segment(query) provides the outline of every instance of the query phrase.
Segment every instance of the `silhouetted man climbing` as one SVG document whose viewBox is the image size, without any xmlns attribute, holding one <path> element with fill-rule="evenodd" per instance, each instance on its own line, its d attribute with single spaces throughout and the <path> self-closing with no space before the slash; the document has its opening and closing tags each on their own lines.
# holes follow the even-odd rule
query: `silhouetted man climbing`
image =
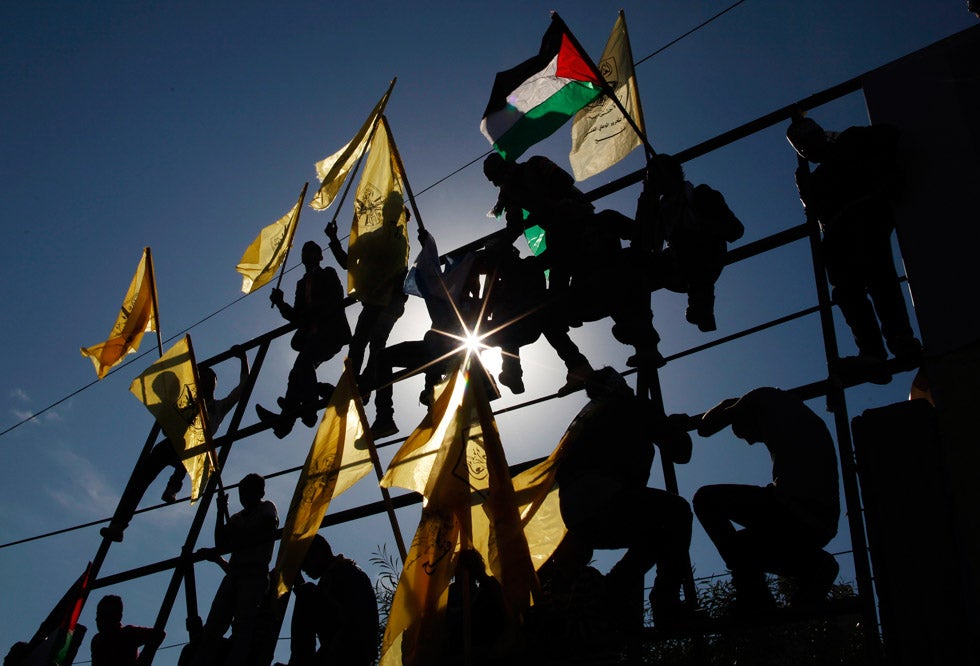
<svg viewBox="0 0 980 666">
<path fill-rule="evenodd" d="M 878 366 L 888 357 L 881 336 L 896 357 L 915 359 L 921 353 L 921 344 L 914 336 L 893 260 L 890 237 L 896 223 L 890 201 L 901 191 L 902 179 L 896 155 L 899 130 L 889 125 L 850 128 L 838 134 L 826 132 L 812 119 L 803 118 L 793 121 L 787 131 L 787 139 L 802 158 L 818 165 L 811 174 L 805 162 L 797 169 L 796 180 L 804 206 L 818 218 L 823 232 L 822 249 L 833 297 L 853 333 L 859 356 L 840 359 L 840 372 L 864 374 L 874 383 L 887 383 L 891 377 Z"/>
<path fill-rule="evenodd" d="M 309 427 L 316 425 L 316 414 L 320 398 L 328 399 L 334 388 L 328 384 L 318 384 L 316 370 L 319 365 L 333 357 L 352 339 L 344 308 L 344 291 L 334 268 L 319 266 L 323 258 L 321 247 L 311 240 L 302 246 L 302 262 L 307 272 L 297 283 L 293 306 L 285 302 L 281 289 L 273 289 L 269 296 L 284 318 L 298 326 L 291 340 L 291 346 L 298 354 L 288 378 L 286 394 L 277 400 L 282 412 L 279 416 L 256 404 L 256 411 L 263 422 L 272 423 L 275 435 L 281 439 L 290 432 L 297 416 Z"/>
<path fill-rule="evenodd" d="M 641 199 L 650 192 L 659 197 L 657 218 L 661 226 L 661 234 L 667 245 L 665 251 L 654 258 L 656 273 L 667 289 L 688 294 L 687 320 L 705 332 L 716 330 L 714 311 L 715 292 L 714 286 L 725 265 L 728 243 L 738 240 L 744 234 L 744 227 L 730 209 L 721 193 L 704 184 L 696 186 L 686 180 L 680 162 L 672 156 L 661 154 L 656 157 L 650 187 L 644 189 Z M 644 210 L 642 202 L 637 210 Z"/>
<path fill-rule="evenodd" d="M 563 455 L 557 473 L 561 515 L 571 537 L 589 548 L 610 549 L 627 548 L 626 553 L 605 577 L 613 602 L 621 600 L 628 591 L 641 586 L 644 574 L 656 564 L 657 573 L 650 599 L 654 621 L 659 626 L 681 621 L 687 609 L 680 600 L 680 587 L 688 570 L 688 550 L 691 536 L 692 514 L 687 501 L 676 495 L 646 485 L 655 453 L 654 442 L 673 463 L 683 464 L 690 460 L 691 440 L 684 428 L 675 427 L 670 418 L 657 416 L 650 403 L 635 396 L 625 380 L 612 368 L 607 367 L 593 373 L 586 381 L 586 392 L 590 400 L 569 427 Z"/>
<path fill-rule="evenodd" d="M 772 458 L 772 483 L 764 487 L 732 484 L 712 485 L 699 488 L 693 499 L 694 512 L 731 571 L 736 594 L 736 610 L 749 614 L 765 612 L 774 606 L 763 572 L 770 572 L 794 578 L 798 584 L 798 590 L 791 602 L 795 604 L 808 604 L 824 600 L 838 573 L 838 563 L 823 548 L 837 533 L 840 510 L 837 460 L 834 443 L 824 422 L 797 397 L 777 388 L 761 387 L 739 398 L 726 399 L 705 413 L 698 427 L 700 436 L 710 436 L 731 424 L 733 434 L 751 444 L 762 442 Z"/>
<path fill-rule="evenodd" d="M 334 664 L 350 666 L 370 666 L 377 656 L 379 620 L 377 600 L 371 580 L 354 561 L 340 554 L 334 554 L 328 541 L 318 533 L 313 539 L 302 567 L 304 574 L 319 582 L 301 582 L 293 587 L 297 601 L 292 614 L 290 646 L 291 653 L 288 666 L 328 666 Z"/>
<path fill-rule="evenodd" d="M 150 643 L 159 645 L 165 637 L 165 632 L 154 628 L 122 624 L 123 604 L 121 597 L 114 595 L 106 595 L 97 603 L 96 620 L 98 632 L 91 640 L 92 666 L 135 666 L 139 656 L 139 648 Z"/>
<path fill-rule="evenodd" d="M 472 330 L 479 311 L 479 284 L 473 271 L 475 253 L 469 253 L 443 268 L 435 240 L 429 232 L 420 228 L 417 234 L 422 248 L 409 277 L 413 289 L 424 299 L 431 321 L 431 327 L 420 341 L 406 341 L 387 347 L 382 355 L 378 370 L 378 389 L 375 401 L 376 418 L 372 426 L 372 433 L 376 439 L 399 432 L 393 417 L 393 368 L 406 368 L 405 377 L 422 371 L 425 376 L 425 385 L 419 401 L 428 406 L 432 401 L 434 388 L 442 379 L 453 353 L 464 348 L 463 339 L 467 329 Z"/>
<path fill-rule="evenodd" d="M 659 336 L 653 326 L 648 294 L 636 288 L 640 270 L 633 255 L 623 250 L 619 239 L 631 239 L 635 226 L 632 220 L 616 211 L 608 210 L 595 214 L 594 207 L 574 184 L 573 177 L 546 157 L 534 156 L 522 163 L 505 161 L 498 153 L 491 153 L 484 162 L 484 172 L 488 180 L 500 189 L 493 211 L 495 215 L 505 214 L 508 236 L 512 242 L 523 232 L 538 227 L 543 230 L 546 249 L 538 254 L 543 269 L 549 269 L 549 295 L 553 303 L 552 313 L 562 317 L 561 322 L 574 325 L 611 316 L 614 322 L 613 334 L 618 341 L 633 346 L 637 352 L 626 362 L 632 367 L 662 367 L 665 361 L 657 349 Z"/>
<path fill-rule="evenodd" d="M 265 482 L 262 476 L 252 473 L 245 476 L 239 484 L 239 496 L 243 509 L 228 518 L 228 496 L 223 493 L 218 496 L 218 514 L 215 525 L 215 547 L 206 551 L 209 557 L 221 565 L 225 574 L 216 592 L 201 635 L 200 647 L 192 663 L 196 666 L 212 666 L 222 647 L 222 638 L 230 626 L 232 633 L 229 653 L 224 663 L 228 665 L 245 664 L 261 606 L 269 586 L 269 567 L 279 522 L 277 509 L 273 502 L 263 499 L 265 492 Z M 230 551 L 231 555 L 227 563 L 220 557 L 220 553 Z"/>
<path fill-rule="evenodd" d="M 123 540 L 123 534 L 148 487 L 165 468 L 172 467 L 172 472 L 161 498 L 168 503 L 174 503 L 187 473 L 175 447 L 168 438 L 153 446 L 147 458 L 138 463 L 121 497 L 115 513 L 109 525 L 100 530 L 101 535 L 119 543 Z M 233 409 L 239 398 L 242 386 L 248 374 L 247 359 L 243 348 L 236 346 L 232 350 L 240 361 L 239 382 L 225 398 L 217 400 L 214 397 L 217 381 L 216 373 L 209 367 L 200 367 L 198 390 L 204 401 L 212 435 L 216 432 L 225 416 Z"/>
<path fill-rule="evenodd" d="M 502 248 L 488 247 L 478 253 L 478 270 L 487 276 L 485 287 L 486 299 L 485 317 L 481 324 L 481 333 L 488 335 L 483 341 L 487 345 L 501 347 L 502 370 L 498 380 L 516 394 L 524 393 L 520 348 L 535 342 L 542 334 L 567 367 L 566 382 L 557 392 L 561 396 L 583 388 L 587 377 L 592 371 L 592 367 L 568 334 L 568 326 L 552 310 L 548 300 L 546 279 L 537 257 L 520 257 L 517 249 L 510 244 Z"/>
<path fill-rule="evenodd" d="M 392 328 L 404 312 L 407 295 L 402 291 L 407 269 L 402 268 L 388 276 L 378 276 L 371 283 L 372 289 L 363 288 L 354 294 L 362 305 L 349 346 L 348 358 L 352 371 L 357 377 L 361 372 L 365 351 L 369 351 L 368 361 L 363 377 L 357 380 L 360 387 L 376 385 L 379 357 L 386 346 Z M 404 265 L 408 249 L 408 240 L 398 224 L 402 211 L 408 220 L 410 215 L 398 198 L 397 210 L 389 211 L 387 203 L 382 213 L 383 219 L 380 228 L 357 238 L 357 244 L 366 246 L 359 251 L 359 255 L 381 254 L 372 258 L 372 266 L 376 266 L 379 270 Z M 338 238 L 336 222 L 330 222 L 325 229 L 331 251 L 339 265 L 349 271 L 349 256 Z"/>
</svg>

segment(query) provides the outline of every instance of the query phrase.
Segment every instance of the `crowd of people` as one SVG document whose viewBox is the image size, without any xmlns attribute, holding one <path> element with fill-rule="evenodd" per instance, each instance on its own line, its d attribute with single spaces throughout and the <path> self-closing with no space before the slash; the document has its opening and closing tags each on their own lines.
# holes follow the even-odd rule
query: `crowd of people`
<svg viewBox="0 0 980 666">
<path fill-rule="evenodd" d="M 628 607 L 630 595 L 655 566 L 656 576 L 648 599 L 655 626 L 668 629 L 694 620 L 696 603 L 681 592 L 691 572 L 688 552 L 695 515 L 731 572 L 736 597 L 732 612 L 749 618 L 775 608 L 765 577 L 771 572 L 797 581 L 791 605 L 821 604 L 836 579 L 839 564 L 824 548 L 837 533 L 840 511 L 836 446 L 823 420 L 791 392 L 764 386 L 721 402 L 698 418 L 664 414 L 645 396 L 636 393 L 613 367 L 593 368 L 569 334 L 584 322 L 610 319 L 613 338 L 634 350 L 626 365 L 653 372 L 664 365 L 650 305 L 650 291 L 663 288 L 688 295 L 686 319 L 701 331 L 715 331 L 714 290 L 726 261 L 727 245 L 741 238 L 745 228 L 716 189 L 687 181 L 680 163 L 668 155 L 651 156 L 634 217 L 612 210 L 597 211 L 564 169 L 541 155 L 516 163 L 493 153 L 483 162 L 485 176 L 499 190 L 494 212 L 506 226 L 482 247 L 451 258 L 440 257 L 433 234 L 419 226 L 420 254 L 410 273 L 400 272 L 363 300 L 353 335 L 344 312 L 344 292 L 336 270 L 322 265 L 322 248 L 312 240 L 301 248 L 305 275 L 298 280 L 292 305 L 274 288 L 270 300 L 296 328 L 291 344 L 297 354 L 278 413 L 256 405 L 260 418 L 279 438 L 288 435 L 297 419 L 311 428 L 334 387 L 317 380 L 316 368 L 346 346 L 363 397 L 375 396 L 374 437 L 396 434 L 391 383 L 416 373 L 425 374 L 420 402 L 431 405 L 435 388 L 451 370 L 460 339 L 475 328 L 485 332 L 484 344 L 500 348 L 504 359 L 498 382 L 517 395 L 524 391 L 521 349 L 543 335 L 568 370 L 558 395 L 584 390 L 589 400 L 569 426 L 557 476 L 565 538 L 539 572 L 543 590 L 560 597 L 562 586 L 588 578 L 594 549 L 626 549 L 599 586 L 611 612 Z M 791 123 L 786 136 L 801 159 L 796 179 L 804 206 L 820 224 L 823 257 L 834 300 L 853 334 L 858 354 L 840 359 L 832 370 L 860 381 L 887 382 L 886 349 L 901 359 L 915 360 L 922 351 L 910 324 L 889 244 L 894 224 L 891 201 L 903 187 L 896 149 L 899 130 L 889 126 L 856 127 L 834 134 L 802 116 Z M 226 572 L 202 628 L 195 632 L 182 664 L 246 664 L 269 584 L 269 569 L 279 518 L 275 505 L 264 498 L 264 478 L 251 473 L 238 484 L 242 510 L 229 516 L 227 494 L 220 494 L 214 549 L 206 554 Z M 318 534 L 301 568 L 314 581 L 295 584 L 290 666 L 373 663 L 377 651 L 378 613 L 373 585 L 365 573 Z M 702 486 L 690 500 L 647 484 L 656 449 L 673 464 L 686 464 L 692 456 L 692 431 L 705 438 L 727 427 L 750 445 L 761 441 L 772 458 L 772 482 L 764 486 L 727 484 Z M 473 638 L 484 647 L 496 640 L 494 615 L 505 612 L 498 585 L 475 553 L 459 553 L 459 570 L 468 572 L 450 592 L 448 625 L 458 624 L 461 599 L 469 599 L 481 633 Z M 134 664 L 139 645 L 163 639 L 161 632 L 122 624 L 122 600 L 111 595 L 99 602 L 99 632 L 92 640 L 93 664 Z M 133 478 L 104 537 L 118 542 L 144 492 L 160 470 L 175 463 L 164 441 Z M 432 323 L 422 340 L 387 344 L 392 327 L 404 310 L 408 292 L 423 297 Z M 238 400 L 240 384 L 223 400 L 214 400 L 214 372 L 201 377 L 213 428 Z M 385 206 L 384 234 L 398 234 L 407 210 Z M 333 222 L 325 229 L 332 252 L 342 269 L 349 262 Z M 537 252 L 523 257 L 513 243 L 520 237 L 544 235 Z M 176 496 L 181 475 L 175 474 L 164 497 Z M 634 628 L 635 617 L 624 613 L 620 628 Z M 446 650 L 459 649 L 459 637 L 452 631 Z M 611 284 L 633 285 L 631 289 L 608 289 Z M 495 392 L 493 377 L 481 378 Z"/>
</svg>

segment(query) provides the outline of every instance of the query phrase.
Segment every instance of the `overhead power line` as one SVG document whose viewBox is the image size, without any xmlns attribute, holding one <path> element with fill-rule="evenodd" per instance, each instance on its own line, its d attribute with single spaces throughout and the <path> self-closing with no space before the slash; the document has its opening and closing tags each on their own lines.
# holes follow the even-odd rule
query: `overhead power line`
<svg viewBox="0 0 980 666">
<path fill-rule="evenodd" d="M 656 50 L 652 53 L 639 60 L 634 62 L 634 67 L 650 59 L 703 28 L 739 5 L 743 4 L 747 0 L 739 0 Z M 101 380 L 93 380 L 27 417 L 13 424 L 0 432 L 1 438 L 19 427 L 58 406 L 87 389 L 97 384 Z M 489 150 L 419 191 L 416 196 L 420 196 L 483 159 L 493 151 Z M 244 299 L 248 294 L 239 297 L 193 324 L 185 328 L 165 341 L 170 342 Z M 109 374 L 125 368 L 152 352 L 148 351 L 134 357 L 120 366 L 112 370 Z M 298 264 L 287 270 L 292 271 Z"/>
<path fill-rule="evenodd" d="M 703 28 L 715 20 L 746 1 L 747 0 L 739 0 L 717 14 L 716 14 L 695 27 L 669 42 L 649 55 L 639 60 L 634 62 L 634 66 L 638 65 L 653 57 L 687 37 Z"/>
</svg>

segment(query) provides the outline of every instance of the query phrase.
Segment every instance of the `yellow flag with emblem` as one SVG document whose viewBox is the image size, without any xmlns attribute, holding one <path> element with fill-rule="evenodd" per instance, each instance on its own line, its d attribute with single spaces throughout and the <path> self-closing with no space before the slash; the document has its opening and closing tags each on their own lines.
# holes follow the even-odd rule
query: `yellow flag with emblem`
<svg viewBox="0 0 980 666">
<path fill-rule="evenodd" d="M 404 203 L 404 175 L 387 119 L 383 115 L 371 141 L 371 146 L 355 196 L 354 215 L 348 250 L 348 292 L 363 303 L 385 306 L 389 303 L 393 289 L 401 289 L 409 258 L 409 248 L 407 228 L 407 214 Z"/>
<path fill-rule="evenodd" d="M 164 433 L 174 447 L 191 480 L 191 500 L 195 502 L 214 469 L 213 450 L 203 404 L 198 392 L 197 371 L 190 338 L 187 334 L 131 383 L 130 390 L 146 407 L 156 419 Z"/>
<path fill-rule="evenodd" d="M 139 265 L 126 293 L 119 315 L 106 341 L 86 348 L 81 348 L 81 354 L 92 360 L 99 379 L 101 379 L 128 354 L 137 351 L 145 332 L 159 331 L 159 320 L 152 257 L 149 246 L 143 252 Z"/>
<path fill-rule="evenodd" d="M 572 146 L 569 158 L 575 179 L 580 181 L 597 174 L 619 162 L 643 142 L 640 137 L 629 124 L 620 109 L 613 100 L 605 96 L 601 96 L 576 114 L 572 124 Z M 641 132 L 645 132 L 643 117 L 624 14 L 621 10 L 597 67 Z"/>
<path fill-rule="evenodd" d="M 393 459 L 381 485 L 398 485 L 422 492 L 425 497 L 422 516 L 396 590 L 382 644 L 381 665 L 433 663 L 441 652 L 449 583 L 455 573 L 456 552 L 474 547 L 482 555 L 490 574 L 499 580 L 504 595 L 512 628 L 529 605 L 536 581 L 527 544 L 523 537 L 517 504 L 504 454 L 483 387 L 468 372 L 469 357 L 445 384 L 431 411 Z"/>
<path fill-rule="evenodd" d="M 371 136 L 378 121 L 384 110 L 391 92 L 397 79 L 393 79 L 388 89 L 379 101 L 353 139 L 334 154 L 316 163 L 316 171 L 321 182 L 318 190 L 309 204 L 314 210 L 325 210 L 331 205 L 350 172 L 369 145 Z"/>
<path fill-rule="evenodd" d="M 295 489 L 283 530 L 274 576 L 278 597 L 288 594 L 332 499 L 352 486 L 369 472 L 373 466 L 370 449 L 374 445 L 369 429 L 365 428 L 362 418 L 363 408 L 359 406 L 360 395 L 349 369 L 345 368 L 326 408 Z"/>
<path fill-rule="evenodd" d="M 235 270 L 243 276 L 242 292 L 249 294 L 262 287 L 273 279 L 287 256 L 292 243 L 299 220 L 301 208 L 307 189 L 305 184 L 296 204 L 282 217 L 271 225 L 266 226 L 246 249 Z"/>
</svg>

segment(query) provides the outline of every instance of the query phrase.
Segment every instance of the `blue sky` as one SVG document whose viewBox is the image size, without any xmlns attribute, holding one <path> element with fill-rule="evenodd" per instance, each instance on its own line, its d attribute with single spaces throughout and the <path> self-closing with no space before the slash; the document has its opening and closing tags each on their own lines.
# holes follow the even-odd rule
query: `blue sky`
<svg viewBox="0 0 980 666">
<path fill-rule="evenodd" d="M 0 335 L 0 431 L 92 382 L 94 371 L 77 349 L 105 339 L 144 245 L 154 251 L 165 339 L 238 299 L 241 280 L 233 267 L 258 230 L 288 211 L 306 180 L 316 185 L 313 164 L 348 141 L 394 76 L 399 78 L 386 112 L 425 223 L 445 251 L 498 228 L 486 215 L 497 195 L 476 164 L 427 189 L 489 148 L 478 128 L 495 73 L 533 55 L 555 8 L 593 57 L 599 57 L 619 9 L 624 8 L 636 61 L 732 3 L 727 0 L 638 2 L 358 3 L 66 3 L 13 1 L 0 4 L 0 65 L 5 101 L 0 110 L 0 190 L 5 241 L 0 248 L 0 281 L 7 286 Z M 659 151 L 674 153 L 977 23 L 960 0 L 793 3 L 751 0 L 636 68 L 651 143 Z M 110 516 L 153 421 L 128 391 L 129 382 L 152 361 L 151 353 L 0 438 L 0 544 Z M 826 376 L 816 316 L 668 365 L 660 375 L 668 411 L 695 413 L 761 385 L 792 387 Z M 689 180 L 719 188 L 746 227 L 744 244 L 803 221 L 793 181 L 795 156 L 776 126 L 686 165 Z M 99 547 L 98 527 L 0 550 L 0 650 L 26 639 Z M 815 304 L 808 248 L 801 242 L 728 268 L 718 284 L 718 337 Z M 746 447 L 726 433 L 695 442 L 694 459 L 677 472 L 685 498 L 706 482 L 767 483 L 770 463 L 763 449 Z M 139 517 L 105 561 L 104 575 L 176 555 L 194 510 L 184 503 Z M 578 394 L 499 418 L 502 440 L 512 463 L 548 453 L 585 399 Z M 265 288 L 190 331 L 202 359 L 281 324 Z M 224 472 L 229 483 L 254 470 L 265 475 L 303 462 L 314 432 L 299 426 L 282 442 L 267 433 L 238 444 Z M 684 321 L 684 297 L 660 292 L 651 299 L 665 355 L 714 339 Z M 372 551 L 393 543 L 386 521 L 372 519 L 325 532 L 337 549 L 367 565 Z M 112 589 L 125 598 L 127 623 L 152 624 L 170 574 L 159 574 Z M 524 351 L 528 399 L 552 392 L 563 382 L 564 367 L 543 340 Z M 571 332 L 593 364 L 624 367 L 629 350 L 611 339 L 608 322 L 596 322 Z M 252 400 L 269 405 L 282 390 L 293 355 L 284 339 L 271 350 Z M 850 414 L 906 398 L 911 377 L 906 374 L 886 386 L 848 391 Z M 811 113 L 830 130 L 866 122 L 863 98 L 856 93 Z M 415 379 L 396 389 L 396 419 L 406 435 L 422 416 Z M 724 567 L 696 524 L 692 555 L 699 576 L 721 571 Z M 296 240 L 326 242 L 321 230 L 334 215 L 305 209 Z M 415 302 L 391 339 L 418 339 L 428 325 L 423 309 Z M 531 150 L 566 166 L 570 132 L 565 128 Z M 581 185 L 588 190 L 643 166 L 640 152 Z M 199 600 L 204 615 L 219 579 L 216 566 L 197 568 Z M 285 514 L 296 478 L 292 474 L 270 481 L 267 494 Z M 336 510 L 379 499 L 373 484 L 364 482 L 331 505 Z M 633 215 L 638 188 L 633 187 L 597 203 Z M 185 641 L 182 599 L 171 616 L 166 645 Z M 236 379 L 237 367 L 219 365 L 219 396 Z M 398 512 L 407 540 L 415 530 L 418 509 Z M 335 381 L 342 364 L 338 357 L 320 368 L 320 379 Z M 94 609 L 100 590 L 81 619 L 94 634 Z M 178 649 L 161 651 L 156 663 L 176 664 Z M 855 352 L 838 315 L 842 352 Z M 339 214 L 341 229 L 350 228 L 350 203 Z M 157 502 L 163 479 L 148 491 L 147 502 Z M 836 550 L 850 547 L 844 522 Z M 505 390 L 497 409 L 519 402 Z M 200 545 L 212 545 L 210 515 Z M 287 294 L 300 274 L 286 276 Z M 845 557 L 842 576 L 854 578 Z M 87 640 L 77 660 L 89 659 Z M 662 483 L 656 464 L 650 483 Z"/>
</svg>

